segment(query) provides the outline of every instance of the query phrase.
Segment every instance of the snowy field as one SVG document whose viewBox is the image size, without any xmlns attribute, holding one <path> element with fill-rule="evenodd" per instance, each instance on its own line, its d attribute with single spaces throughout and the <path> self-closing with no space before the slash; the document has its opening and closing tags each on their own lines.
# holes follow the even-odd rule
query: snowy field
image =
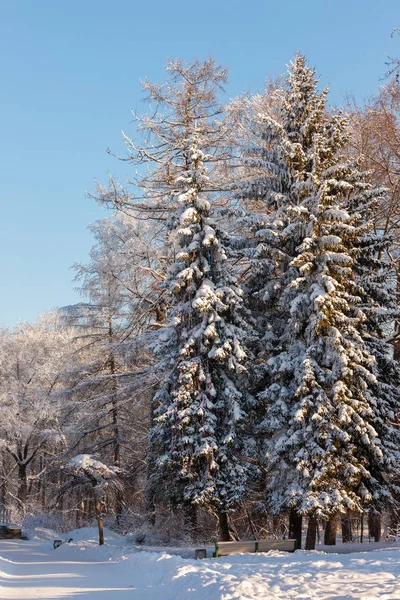
<svg viewBox="0 0 400 600">
<path fill-rule="evenodd" d="M 100 548 L 96 544 L 94 528 L 71 533 L 74 541 L 55 550 L 52 546 L 53 533 L 41 532 L 28 541 L 0 540 L 0 598 L 18 600 L 72 598 L 83 600 L 117 600 L 121 599 L 146 600 L 270 600 L 309 600 L 353 599 L 366 600 L 400 600 L 400 548 L 393 548 L 347 554 L 299 551 L 294 554 L 277 553 L 244 555 L 198 561 L 163 552 L 136 551 L 126 546 L 126 540 L 107 531 L 108 544 Z"/>
</svg>

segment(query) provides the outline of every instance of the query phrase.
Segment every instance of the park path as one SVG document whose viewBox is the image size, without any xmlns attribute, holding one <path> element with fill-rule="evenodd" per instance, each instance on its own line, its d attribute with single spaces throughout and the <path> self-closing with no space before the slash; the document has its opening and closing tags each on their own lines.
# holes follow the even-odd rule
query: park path
<svg viewBox="0 0 400 600">
<path fill-rule="evenodd" d="M 64 555 L 52 548 L 50 542 L 46 545 L 39 541 L 0 540 L 0 600 L 31 600 L 36 599 L 45 600 L 76 597 L 80 600 L 87 600 L 95 597 L 101 600 L 121 600 L 133 596 L 132 586 L 124 587 L 118 587 L 118 564 L 116 560 L 98 561 L 91 561 L 84 558 L 73 556 L 71 560 L 65 559 Z M 126 581 L 126 576 L 121 579 Z"/>
<path fill-rule="evenodd" d="M 400 547 L 341 554 L 299 551 L 294 553 L 245 554 L 197 561 L 162 552 L 136 552 L 131 548 L 109 544 L 99 547 L 94 540 L 79 540 L 76 531 L 74 541 L 54 550 L 51 540 L 0 540 L 0 600 L 46 600 L 68 598 L 83 600 L 217 600 L 325 600 L 400 600 Z"/>
</svg>

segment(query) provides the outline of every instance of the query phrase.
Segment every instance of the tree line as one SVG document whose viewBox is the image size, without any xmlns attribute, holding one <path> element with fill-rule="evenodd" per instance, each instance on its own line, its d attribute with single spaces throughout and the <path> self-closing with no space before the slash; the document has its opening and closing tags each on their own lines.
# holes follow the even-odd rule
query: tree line
<svg viewBox="0 0 400 600">
<path fill-rule="evenodd" d="M 380 538 L 382 515 L 397 525 L 400 490 L 399 306 L 400 86 L 395 76 L 361 107 L 350 97 L 340 111 L 328 106 L 328 89 L 320 90 L 316 73 L 302 54 L 296 54 L 285 76 L 268 84 L 264 92 L 222 103 L 227 71 L 213 61 L 168 61 L 164 84 L 143 83 L 150 112 L 136 116 L 136 136 L 124 135 L 127 152 L 121 159 L 132 165 L 132 179 L 125 187 L 113 179 L 96 189 L 93 197 L 111 210 L 111 216 L 92 225 L 95 242 L 88 263 L 73 266 L 83 302 L 45 315 L 33 324 L 22 323 L 0 332 L 1 457 L 0 504 L 16 513 L 60 516 L 68 526 L 106 518 L 122 530 L 139 529 L 147 534 L 177 536 L 181 529 L 194 538 L 284 535 L 299 539 L 307 521 L 306 548 L 314 548 L 322 524 L 326 543 L 334 543 L 339 520 L 344 541 L 352 540 L 352 529 L 368 514 L 370 535 Z"/>
</svg>

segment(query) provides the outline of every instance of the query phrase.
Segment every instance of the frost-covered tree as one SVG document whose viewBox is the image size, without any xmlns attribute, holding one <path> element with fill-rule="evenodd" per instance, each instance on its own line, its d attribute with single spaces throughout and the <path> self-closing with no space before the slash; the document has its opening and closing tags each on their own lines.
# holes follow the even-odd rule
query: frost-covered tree
<svg viewBox="0 0 400 600">
<path fill-rule="evenodd" d="M 266 388 L 260 395 L 266 405 L 266 416 L 262 426 L 266 439 L 269 473 L 269 502 L 273 511 L 291 510 L 310 517 L 308 548 L 315 543 L 314 523 L 317 516 L 328 519 L 349 509 L 361 511 L 365 502 L 383 506 L 391 501 L 391 478 L 397 473 L 398 453 L 393 444 L 395 428 L 387 429 L 390 417 L 395 417 L 398 400 L 393 387 L 391 410 L 380 410 L 377 389 L 379 374 L 376 369 L 376 361 L 362 335 L 366 318 L 355 273 L 361 240 L 365 233 L 359 214 L 353 212 L 351 198 L 359 192 L 361 177 L 356 168 L 342 157 L 341 150 L 347 142 L 346 123 L 340 115 L 329 116 L 326 109 L 326 91 L 318 93 L 314 70 L 308 67 L 303 56 L 297 55 L 289 70 L 286 87 L 278 92 L 281 107 L 278 120 L 267 114 L 256 114 L 261 130 L 259 147 L 251 147 L 248 160 L 265 173 L 242 185 L 242 196 L 252 194 L 266 205 L 256 235 L 260 242 L 256 247 L 255 258 L 261 257 L 261 274 L 252 283 L 252 294 L 259 294 L 274 332 L 267 331 L 266 346 L 270 357 L 266 364 Z M 378 412 L 384 426 L 377 427 Z"/>
<path fill-rule="evenodd" d="M 242 456 L 246 450 L 243 432 L 249 395 L 244 391 L 246 353 L 243 342 L 250 329 L 242 315 L 242 292 L 231 269 L 227 256 L 228 237 L 217 222 L 217 193 L 223 187 L 225 166 L 228 156 L 225 139 L 227 131 L 217 99 L 218 88 L 226 81 L 226 71 L 216 66 L 211 59 L 203 63 L 195 62 L 186 66 L 180 61 L 170 62 L 167 67 L 170 77 L 164 85 L 145 84 L 151 103 L 155 105 L 154 113 L 139 121 L 145 136 L 145 144 L 140 147 L 129 138 L 127 142 L 132 161 L 148 163 L 152 168 L 138 181 L 147 201 L 133 205 L 133 210 L 164 223 L 164 250 L 169 256 L 170 266 L 165 285 L 166 320 L 152 347 L 161 360 L 162 380 L 153 402 L 156 418 L 151 434 L 151 442 L 158 455 L 153 481 L 153 491 L 162 488 L 164 498 L 169 499 L 173 506 L 189 509 L 199 507 L 218 517 L 223 537 L 230 539 L 227 515 L 242 499 L 246 488 L 247 468 Z"/>
<path fill-rule="evenodd" d="M 71 412 L 69 424 L 69 454 L 82 453 L 96 453 L 100 459 L 121 469 L 127 486 L 135 483 L 144 467 L 145 449 L 144 441 L 147 433 L 147 420 L 148 382 L 146 378 L 146 369 L 152 361 L 149 354 L 143 347 L 142 330 L 152 316 L 146 305 L 149 285 L 147 273 L 138 268 L 145 262 L 141 253 L 145 252 L 146 238 L 143 226 L 139 235 L 137 224 L 121 213 L 112 219 L 106 219 L 95 224 L 92 228 L 97 241 L 90 252 L 90 263 L 75 265 L 76 278 L 81 284 L 80 291 L 88 301 L 63 309 L 65 322 L 74 325 L 77 337 L 76 362 L 72 371 L 68 374 L 69 386 L 64 395 Z M 122 498 L 117 496 L 116 514 L 119 519 L 123 505 Z"/>
<path fill-rule="evenodd" d="M 400 83 L 393 80 L 380 89 L 379 93 L 368 100 L 365 106 L 361 107 L 352 102 L 347 105 L 347 114 L 350 124 L 349 154 L 357 159 L 365 170 L 372 185 L 382 186 L 385 190 L 378 200 L 371 205 L 368 218 L 373 221 L 373 232 L 379 236 L 380 242 L 380 248 L 375 241 L 374 257 L 383 256 L 386 262 L 390 259 L 396 273 L 397 281 L 393 288 L 398 293 L 400 289 L 399 264 L 399 249 L 400 151 L 399 137 L 400 133 Z M 395 349 L 395 357 L 400 358 L 400 350 L 397 343 L 398 325 L 392 339 Z"/>
<path fill-rule="evenodd" d="M 211 216 L 211 204 L 201 193 L 201 181 L 204 177 L 203 154 L 199 149 L 196 133 L 191 146 L 191 167 L 185 177 L 187 189 L 179 196 L 183 210 L 178 210 L 180 245 L 176 263 L 171 267 L 167 283 L 173 297 L 169 323 L 160 336 L 160 350 L 167 350 L 169 373 L 156 399 L 161 402 L 155 434 L 164 440 L 164 452 L 158 462 L 159 469 L 166 474 L 171 484 L 175 481 L 171 494 L 176 504 L 198 506 L 219 515 L 222 535 L 228 536 L 226 517 L 228 510 L 238 505 L 246 490 L 246 467 L 240 456 L 244 450 L 242 433 L 246 411 L 246 395 L 237 383 L 238 376 L 245 371 L 243 365 L 246 355 L 242 345 L 245 335 L 240 317 L 243 293 L 228 268 L 223 238 Z"/>
<path fill-rule="evenodd" d="M 42 316 L 36 324 L 20 323 L 12 330 L 2 330 L 0 337 L 0 398 L 2 418 L 0 424 L 0 450 L 4 458 L 11 460 L 17 469 L 16 494 L 18 510 L 24 512 L 27 508 L 30 483 L 35 478 L 44 478 L 52 460 L 66 444 L 62 428 L 63 408 L 59 393 L 63 388 L 62 369 L 71 363 L 71 333 L 60 327 L 57 314 L 51 313 Z M 10 472 L 8 490 L 11 494 L 15 483 Z M 38 468 L 31 468 L 40 459 L 41 473 Z"/>
<path fill-rule="evenodd" d="M 81 284 L 79 291 L 88 301 L 62 309 L 65 321 L 74 326 L 80 342 L 77 351 L 79 359 L 71 376 L 71 387 L 68 392 L 75 407 L 78 423 L 73 426 L 76 445 L 87 452 L 99 452 L 116 466 L 120 466 L 123 447 L 126 443 L 127 428 L 125 421 L 132 410 L 130 389 L 133 385 L 134 367 L 131 359 L 136 349 L 136 358 L 140 361 L 135 340 L 130 337 L 133 330 L 138 335 L 140 315 L 138 310 L 134 315 L 130 305 L 131 298 L 126 285 L 129 285 L 130 265 L 124 254 L 126 240 L 129 236 L 121 220 L 107 219 L 97 223 L 91 228 L 97 240 L 91 251 L 89 264 L 75 264 L 76 280 Z"/>
<path fill-rule="evenodd" d="M 374 415 L 374 426 L 380 438 L 384 440 L 386 468 L 382 473 L 376 473 L 377 477 L 392 479 L 392 491 L 398 501 L 400 490 L 395 488 L 400 484 L 398 468 L 400 441 L 399 423 L 400 419 L 399 394 L 400 378 L 400 366 L 392 343 L 394 330 L 399 319 L 398 298 L 395 292 L 397 287 L 397 275 L 391 257 L 392 238 L 383 231 L 376 231 L 376 207 L 387 202 L 381 198 L 387 192 L 376 190 L 362 179 L 354 182 L 354 192 L 350 200 L 350 207 L 357 211 L 362 234 L 360 238 L 354 266 L 356 275 L 357 293 L 361 301 L 357 308 L 362 310 L 364 319 L 361 325 L 361 334 L 368 350 L 375 360 L 373 370 L 377 381 L 372 388 L 373 394 L 371 405 Z M 378 542 L 381 535 L 379 503 L 375 506 L 371 501 L 370 520 L 372 535 Z M 396 510 L 391 515 L 396 521 Z"/>
<path fill-rule="evenodd" d="M 83 493 L 89 487 L 93 492 L 95 503 L 95 513 L 98 526 L 99 540 L 99 545 L 104 545 L 104 537 L 103 514 L 106 501 L 113 496 L 119 496 L 121 491 L 122 486 L 119 477 L 119 470 L 117 466 L 110 467 L 90 455 L 84 454 L 73 456 L 64 467 L 64 471 L 67 475 L 67 480 L 60 489 L 58 498 L 55 500 L 58 501 L 67 493 L 73 491 Z"/>
</svg>

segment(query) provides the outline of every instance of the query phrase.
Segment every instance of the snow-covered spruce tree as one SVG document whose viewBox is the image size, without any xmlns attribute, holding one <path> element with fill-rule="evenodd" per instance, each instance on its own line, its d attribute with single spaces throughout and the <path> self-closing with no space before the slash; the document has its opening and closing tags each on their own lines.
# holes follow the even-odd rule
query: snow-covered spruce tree
<svg viewBox="0 0 400 600">
<path fill-rule="evenodd" d="M 166 321 L 157 334 L 154 349 L 161 359 L 160 367 L 163 374 L 160 388 L 154 399 L 155 421 L 151 434 L 152 449 L 157 449 L 156 469 L 152 479 L 153 490 L 158 490 L 158 497 L 170 501 L 171 505 L 191 511 L 198 507 L 218 517 L 222 537 L 229 540 L 228 513 L 241 502 L 246 490 L 247 468 L 242 456 L 246 449 L 243 434 L 248 400 L 244 363 L 246 356 L 243 341 L 249 328 L 242 318 L 242 293 L 227 259 L 227 236 L 216 223 L 216 196 L 223 184 L 223 168 L 228 156 L 224 146 L 225 126 L 217 99 L 219 89 L 226 79 L 226 71 L 216 66 L 211 59 L 203 63 L 195 62 L 187 66 L 180 61 L 170 62 L 167 67 L 171 78 L 163 85 L 144 84 L 150 99 L 157 106 L 154 114 L 141 120 L 141 126 L 147 136 L 144 147 L 138 147 L 132 140 L 128 140 L 132 161 L 150 164 L 151 169 L 138 183 L 144 191 L 146 202 L 132 206 L 142 217 L 148 216 L 161 222 L 166 218 L 164 253 L 168 253 L 171 264 L 165 285 L 167 313 Z"/>
<path fill-rule="evenodd" d="M 384 426 L 376 428 L 378 406 L 376 361 L 362 337 L 365 317 L 354 272 L 361 239 L 365 232 L 359 221 L 359 215 L 351 213 L 350 196 L 358 191 L 357 182 L 361 178 L 352 165 L 341 158 L 341 150 L 346 142 L 346 124 L 340 115 L 329 116 L 325 110 L 326 91 L 319 95 L 314 70 L 308 67 L 303 56 L 297 55 L 289 70 L 286 87 L 279 92 L 281 109 L 278 121 L 266 115 L 259 115 L 263 144 L 257 167 L 265 169 L 265 175 L 247 183 L 243 190 L 254 190 L 265 203 L 264 225 L 257 233 L 260 240 L 257 250 L 265 257 L 269 277 L 259 278 L 260 287 L 253 286 L 252 293 L 261 295 L 268 309 L 267 317 L 274 326 L 275 337 L 272 344 L 268 333 L 268 350 L 271 355 L 266 366 L 267 378 L 266 389 L 259 395 L 266 403 L 266 417 L 262 425 L 266 440 L 269 469 L 269 503 L 274 513 L 287 510 L 310 517 L 308 548 L 315 544 L 315 520 L 317 516 L 328 519 L 349 509 L 361 511 L 365 501 L 381 507 L 391 501 L 391 478 L 397 474 L 398 456 L 387 430 L 388 416 L 398 413 L 398 400 L 394 395 L 390 413 L 380 414 Z"/>
<path fill-rule="evenodd" d="M 203 165 L 203 154 L 199 149 L 198 136 L 195 132 L 191 147 L 191 166 L 185 178 L 186 189 L 180 196 L 179 224 L 180 248 L 176 263 L 171 267 L 167 284 L 174 297 L 168 326 L 160 335 L 161 349 L 169 345 L 172 368 L 158 396 L 161 402 L 156 432 L 166 441 L 164 453 L 158 461 L 159 467 L 166 475 L 173 487 L 170 492 L 175 504 L 198 506 L 218 515 L 222 536 L 229 539 L 227 512 L 238 504 L 245 494 L 247 469 L 239 457 L 244 450 L 240 434 L 244 424 L 246 396 L 238 387 L 237 375 L 244 372 L 243 362 L 246 356 L 242 343 L 245 336 L 240 319 L 242 296 L 240 288 L 228 268 L 223 236 L 211 217 L 210 202 L 201 195 L 201 183 L 205 176 Z"/>
<path fill-rule="evenodd" d="M 252 365 L 259 390 L 263 390 L 269 380 L 268 358 L 281 350 L 283 336 L 288 319 L 289 310 L 281 304 L 282 291 L 298 273 L 290 264 L 304 236 L 304 230 L 302 200 L 308 197 L 310 185 L 301 181 L 298 171 L 305 170 L 306 154 L 310 154 L 312 145 L 312 132 L 321 121 L 325 111 L 326 91 L 319 95 L 315 91 L 314 73 L 306 66 L 304 58 L 298 54 L 295 60 L 292 71 L 284 89 L 272 84 L 263 93 L 250 98 L 241 98 L 230 105 L 230 113 L 237 121 L 238 143 L 242 156 L 239 178 L 235 185 L 237 198 L 243 209 L 242 219 L 243 230 L 247 235 L 244 253 L 249 260 L 246 302 L 258 323 L 260 344 L 257 365 Z M 277 507 L 269 502 L 269 508 L 276 513 L 289 511 L 289 533 L 301 546 L 302 515 L 296 511 L 295 504 Z"/>
<path fill-rule="evenodd" d="M 398 305 L 399 279 L 397 239 L 399 197 L 399 182 L 396 173 L 399 169 L 400 147 L 395 141 L 400 131 L 400 85 L 393 81 L 381 89 L 378 96 L 371 99 L 362 110 L 355 105 L 349 105 L 350 132 L 349 153 L 357 159 L 367 172 L 370 183 L 384 186 L 385 192 L 377 198 L 365 184 L 351 201 L 355 209 L 359 211 L 367 227 L 367 234 L 363 237 L 357 264 L 357 270 L 362 288 L 361 294 L 367 318 L 364 337 L 369 345 L 371 353 L 376 357 L 376 365 L 380 370 L 379 383 L 385 382 L 385 388 L 390 393 L 377 393 L 377 398 L 385 398 L 389 401 L 385 410 L 392 406 L 392 385 L 399 386 L 398 371 L 398 323 L 393 333 L 393 326 L 398 320 Z M 391 513 L 392 524 L 396 527 L 400 512 L 394 509 Z M 377 530 L 371 534 L 377 539 L 380 535 L 379 515 L 376 516 Z M 390 338 L 394 348 L 393 357 L 390 346 L 385 342 Z M 365 293 L 374 300 L 372 304 L 364 298 Z M 394 421 L 392 409 L 389 414 L 389 423 Z M 373 221 L 373 227 L 367 225 Z"/>
<path fill-rule="evenodd" d="M 395 356 L 391 339 L 395 324 L 399 320 L 398 299 L 396 293 L 396 270 L 392 263 L 390 250 L 393 243 L 391 236 L 386 235 L 384 230 L 376 230 L 376 215 L 377 207 L 388 200 L 381 198 L 387 194 L 376 189 L 357 176 L 354 182 L 354 190 L 350 200 L 350 208 L 358 212 L 359 224 L 363 229 L 355 262 L 357 294 L 361 299 L 361 304 L 356 308 L 362 310 L 365 319 L 361 325 L 363 339 L 370 353 L 375 359 L 373 370 L 376 377 L 371 404 L 374 414 L 374 426 L 380 438 L 385 440 L 385 459 L 389 462 L 387 470 L 396 485 L 400 484 L 399 475 L 390 463 L 396 461 L 398 466 L 400 445 L 399 412 L 400 366 Z M 378 542 L 381 534 L 379 507 L 372 503 L 369 518 L 371 534 Z M 393 486 L 396 499 L 399 500 L 399 491 Z M 376 473 L 376 477 L 385 477 L 386 472 Z M 392 515 L 396 521 L 397 511 L 393 511 Z"/>
</svg>

